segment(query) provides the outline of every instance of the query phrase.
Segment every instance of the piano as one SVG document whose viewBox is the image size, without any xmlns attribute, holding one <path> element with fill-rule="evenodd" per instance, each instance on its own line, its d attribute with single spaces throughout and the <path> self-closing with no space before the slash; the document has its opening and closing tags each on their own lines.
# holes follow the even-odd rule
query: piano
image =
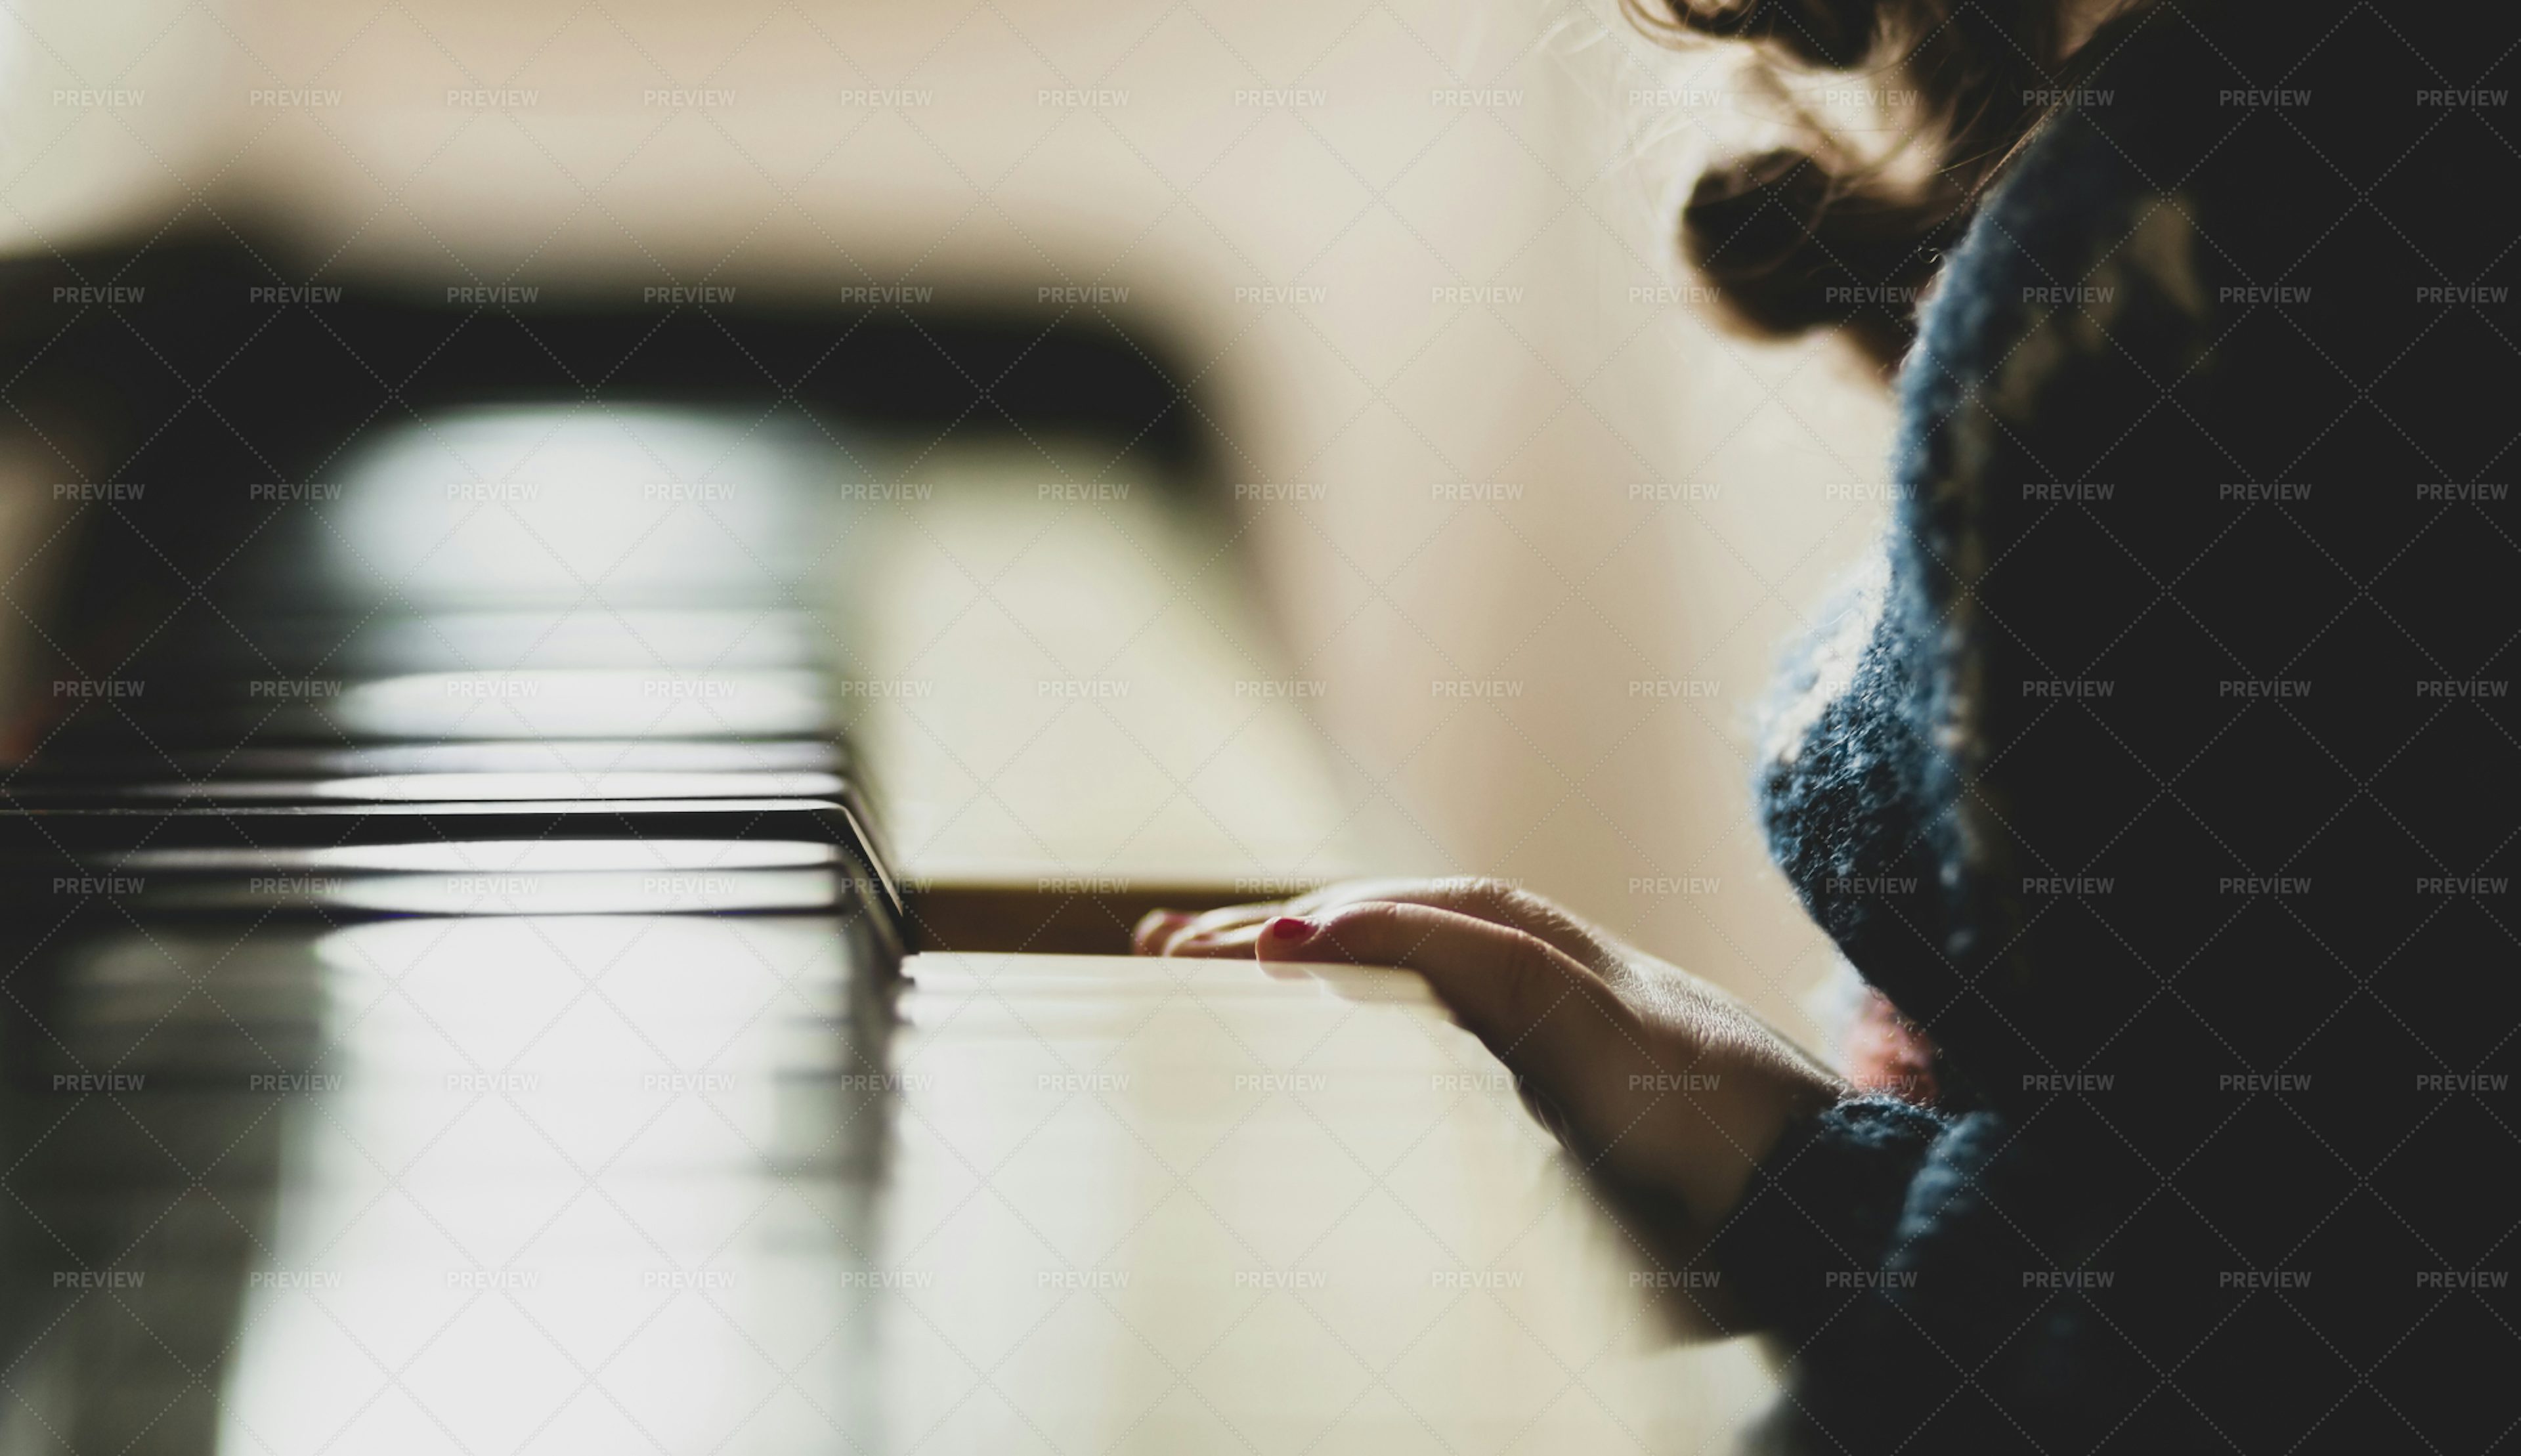
<svg viewBox="0 0 2521 1456">
<path fill-rule="evenodd" d="M 1554 1153 L 1496 1066 L 1400 972 L 1132 960 L 1117 955 L 1139 912 L 1280 894 L 1363 868 L 1341 798 L 1231 563 L 1191 420 L 1132 342 L 964 318 L 929 336 L 805 295 L 749 313 L 465 303 L 382 286 L 331 310 L 252 302 L 278 265 L 250 246 L 184 240 L 8 265 L 0 351 L 16 419 L 0 445 L 10 603 L 0 833 L 0 1452 L 927 1452 L 1695 1450 L 1721 1443 L 1770 1397 L 1766 1353 L 1723 1335 L 1721 1288 Z M 54 305 L 67 282 L 112 281 L 141 302 Z"/>
</svg>

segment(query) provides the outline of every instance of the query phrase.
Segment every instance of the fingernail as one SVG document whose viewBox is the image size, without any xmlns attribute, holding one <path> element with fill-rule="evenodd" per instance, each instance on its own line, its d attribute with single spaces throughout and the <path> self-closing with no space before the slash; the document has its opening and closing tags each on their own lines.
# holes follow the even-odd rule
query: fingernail
<svg viewBox="0 0 2521 1456">
<path fill-rule="evenodd" d="M 1268 939 L 1287 945 L 1299 944 L 1308 939 L 1318 932 L 1319 927 L 1309 920 L 1293 916 L 1279 916 L 1272 919 L 1265 928 Z"/>
</svg>

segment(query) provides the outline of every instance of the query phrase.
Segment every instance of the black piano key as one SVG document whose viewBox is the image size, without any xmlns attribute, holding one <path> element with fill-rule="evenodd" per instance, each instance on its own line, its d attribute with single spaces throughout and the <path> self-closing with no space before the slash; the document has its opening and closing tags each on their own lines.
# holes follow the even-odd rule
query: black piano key
<svg viewBox="0 0 2521 1456">
<path fill-rule="evenodd" d="M 0 899 L 22 906 L 98 900 L 188 913 L 424 914 L 648 913 L 860 908 L 881 922 L 897 956 L 901 901 L 856 812 L 841 799 L 675 799 L 298 805 L 23 807 L 0 813 Z M 822 868 L 798 863 L 811 847 L 831 850 Z M 566 850 L 527 847 L 580 845 L 573 860 Z M 765 856 L 759 845 L 792 846 Z"/>
</svg>

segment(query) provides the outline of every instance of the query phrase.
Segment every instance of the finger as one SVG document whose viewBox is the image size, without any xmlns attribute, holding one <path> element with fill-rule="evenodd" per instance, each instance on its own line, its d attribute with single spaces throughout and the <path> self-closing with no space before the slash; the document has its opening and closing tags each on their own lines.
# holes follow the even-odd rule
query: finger
<svg viewBox="0 0 2521 1456">
<path fill-rule="evenodd" d="M 1154 954 L 1223 958 L 1250 958 L 1254 953 L 1254 943 L 1261 927 L 1277 915 L 1306 915 L 1346 899 L 1373 897 L 1362 892 L 1371 887 L 1358 884 L 1323 887 L 1291 899 L 1241 903 L 1191 915 L 1170 927 L 1158 942 Z"/>
<path fill-rule="evenodd" d="M 1306 896 L 1290 902 L 1286 913 L 1304 915 L 1341 903 L 1381 900 L 1423 905 L 1516 929 L 1536 937 L 1600 974 L 1617 958 L 1600 935 L 1553 903 L 1502 880 L 1487 877 L 1462 876 L 1401 881 L 1370 881 L 1333 887 L 1321 893 L 1331 897 L 1314 906 L 1306 905 Z"/>
<path fill-rule="evenodd" d="M 1181 957 L 1249 960 L 1255 958 L 1257 943 L 1266 926 L 1278 918 L 1274 916 L 1245 924 L 1182 934 L 1171 940 L 1165 951 L 1168 956 Z"/>
<path fill-rule="evenodd" d="M 1181 954 L 1183 945 L 1194 938 L 1249 927 L 1256 929 L 1273 916 L 1286 912 L 1290 903 L 1281 899 L 1239 903 L 1198 912 L 1165 912 L 1179 919 L 1170 920 L 1151 938 L 1146 954 Z M 1248 942 L 1242 953 L 1249 955 Z"/>
<path fill-rule="evenodd" d="M 1258 927 L 1278 911 L 1273 905 L 1241 905 L 1191 915 L 1165 936 L 1155 953 L 1165 955 L 1183 954 L 1191 943 L 1203 937 L 1231 931 L 1239 927 Z"/>
<path fill-rule="evenodd" d="M 1260 960 L 1326 961 L 1405 968 L 1419 973 L 1460 1023 L 1511 1068 L 1571 1108 L 1598 1104 L 1607 1088 L 1592 1085 L 1604 1077 L 1625 1077 L 1641 1059 L 1641 1037 L 1631 1016 L 1586 967 L 1532 933 L 1452 911 L 1406 902 L 1377 901 L 1335 907 L 1313 918 L 1281 917 L 1268 922 L 1255 942 Z"/>
<path fill-rule="evenodd" d="M 1192 917 L 1186 912 L 1160 908 L 1148 912 L 1137 923 L 1132 932 L 1131 944 L 1133 953 L 1141 955 L 1162 954 L 1167 943 Z"/>
<path fill-rule="evenodd" d="M 1539 939 L 1599 974 L 1611 974 L 1618 957 L 1596 933 L 1549 901 L 1493 877 L 1462 877 L 1352 881 L 1327 886 L 1285 900 L 1243 903 L 1195 914 L 1169 910 L 1142 920 L 1132 945 L 1141 953 L 1239 959 L 1254 954 L 1259 929 L 1276 915 L 1318 916 L 1344 905 L 1381 901 L 1424 905 L 1517 929 Z"/>
</svg>

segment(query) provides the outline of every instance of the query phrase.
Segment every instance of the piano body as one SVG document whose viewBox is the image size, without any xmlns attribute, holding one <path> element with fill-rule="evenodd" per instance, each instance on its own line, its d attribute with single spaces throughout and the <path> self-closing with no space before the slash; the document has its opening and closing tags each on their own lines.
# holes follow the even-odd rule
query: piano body
<svg viewBox="0 0 2521 1456">
<path fill-rule="evenodd" d="M 803 295 L 746 309 L 646 313 L 373 293 L 321 311 L 254 302 L 270 267 L 250 244 L 183 241 L 7 264 L 9 638 L 0 1105 L 0 1452 L 1446 1451 L 1696 1449 L 1739 1426 L 1770 1389 L 1756 1349 L 1710 1341 L 1721 1292 L 1559 1159 L 1492 1062 L 1399 973 L 1326 967 L 1310 978 L 1114 956 L 1144 907 L 1252 899 L 1362 869 L 1297 700 L 1235 573 L 1193 418 L 1132 340 L 982 314 L 922 329 Z M 99 286 L 146 292 L 149 329 L 63 298 Z"/>
</svg>

